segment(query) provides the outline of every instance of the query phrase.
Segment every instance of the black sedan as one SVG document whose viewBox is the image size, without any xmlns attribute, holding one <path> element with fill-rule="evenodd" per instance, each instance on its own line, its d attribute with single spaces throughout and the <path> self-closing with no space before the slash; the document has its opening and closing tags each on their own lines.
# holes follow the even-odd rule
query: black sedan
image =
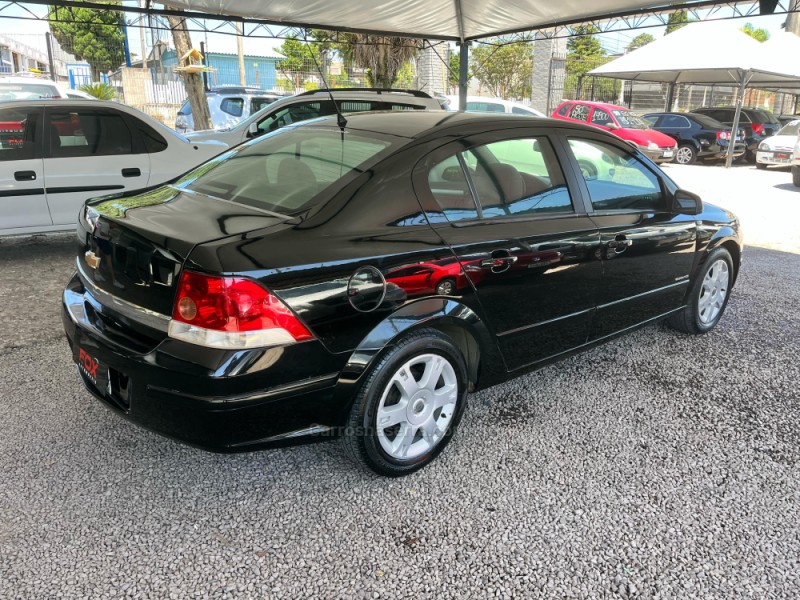
<svg viewBox="0 0 800 600">
<path fill-rule="evenodd" d="M 90 200 L 79 219 L 77 270 L 63 293 L 64 325 L 83 384 L 107 407 L 136 423 L 191 444 L 218 451 L 241 451 L 313 438 L 340 437 L 361 464 L 390 477 L 410 473 L 437 457 L 453 435 L 466 406 L 466 393 L 498 383 L 661 318 L 688 334 L 712 330 L 723 314 L 738 270 L 742 245 L 737 218 L 678 188 L 656 165 L 619 138 L 588 126 L 508 115 L 421 112 L 349 115 L 345 127 L 328 118 L 293 126 L 240 146 L 165 186 L 139 193 Z M 450 278 L 449 286 L 432 285 L 431 272 Z"/>
<path fill-rule="evenodd" d="M 705 115 L 693 113 L 663 113 L 648 113 L 643 117 L 652 124 L 652 128 L 674 138 L 678 143 L 675 160 L 678 164 L 692 164 L 698 161 L 717 161 L 726 158 L 730 140 L 730 127 Z M 744 131 L 740 130 L 736 137 L 733 155 L 736 159 L 745 153 Z"/>
</svg>

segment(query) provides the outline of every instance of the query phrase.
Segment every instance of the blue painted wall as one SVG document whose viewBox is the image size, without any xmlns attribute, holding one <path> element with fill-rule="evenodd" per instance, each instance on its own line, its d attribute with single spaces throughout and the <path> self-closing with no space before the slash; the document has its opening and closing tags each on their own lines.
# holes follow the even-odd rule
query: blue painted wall
<svg viewBox="0 0 800 600">
<path fill-rule="evenodd" d="M 245 55 L 246 85 L 268 90 L 276 86 L 276 63 L 282 59 L 269 57 L 249 56 Z M 238 59 L 236 55 L 208 53 L 205 58 L 208 66 L 216 70 L 216 82 L 212 73 L 209 73 L 209 86 L 240 85 L 238 63 Z M 177 64 L 176 54 L 173 49 L 165 52 L 162 59 L 165 68 L 169 73 Z"/>
</svg>

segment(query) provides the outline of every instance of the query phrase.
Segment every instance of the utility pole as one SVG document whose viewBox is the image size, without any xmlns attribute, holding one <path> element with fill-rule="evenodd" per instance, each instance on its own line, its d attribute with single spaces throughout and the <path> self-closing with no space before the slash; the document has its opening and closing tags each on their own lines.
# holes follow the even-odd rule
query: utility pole
<svg viewBox="0 0 800 600">
<path fill-rule="evenodd" d="M 785 30 L 794 34 L 800 36 L 800 12 L 790 12 L 787 16 L 787 22 L 786 20 Z M 800 2 L 795 2 L 793 9 L 795 11 L 800 11 Z"/>
<path fill-rule="evenodd" d="M 237 42 L 238 64 L 240 85 L 244 87 L 247 85 L 246 78 L 245 63 L 244 58 L 243 43 L 244 27 L 242 22 L 236 22 L 237 37 L 236 35 Z"/>
</svg>

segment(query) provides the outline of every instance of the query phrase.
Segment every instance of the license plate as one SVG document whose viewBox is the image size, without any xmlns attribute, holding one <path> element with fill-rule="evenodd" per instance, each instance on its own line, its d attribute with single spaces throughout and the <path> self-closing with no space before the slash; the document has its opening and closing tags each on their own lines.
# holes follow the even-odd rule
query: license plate
<svg viewBox="0 0 800 600">
<path fill-rule="evenodd" d="M 97 359 L 88 351 L 81 347 L 78 353 L 77 361 L 80 371 L 91 384 L 102 394 L 106 394 L 108 389 L 108 368 Z"/>
<path fill-rule="evenodd" d="M 665 158 L 672 157 L 673 155 L 673 151 L 671 150 L 665 150 L 663 154 L 663 155 Z"/>
</svg>

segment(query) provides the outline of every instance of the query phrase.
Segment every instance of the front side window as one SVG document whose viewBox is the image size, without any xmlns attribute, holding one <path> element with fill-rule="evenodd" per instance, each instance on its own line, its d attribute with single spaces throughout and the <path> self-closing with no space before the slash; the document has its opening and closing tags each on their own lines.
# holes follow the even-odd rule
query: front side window
<svg viewBox="0 0 800 600">
<path fill-rule="evenodd" d="M 13 109 L 0 109 L 0 161 L 25 160 L 34 158 L 35 154 L 36 131 L 38 116 L 36 109 L 13 108 Z"/>
<path fill-rule="evenodd" d="M 283 214 L 295 214 L 311 207 L 316 196 L 348 175 L 368 168 L 400 141 L 392 136 L 369 133 L 343 133 L 337 129 L 301 128 L 267 136 L 257 142 L 246 144 L 199 167 L 186 175 L 175 184 L 179 188 Z"/>
<path fill-rule="evenodd" d="M 570 138 L 569 143 L 570 148 L 577 161 L 588 189 L 593 208 L 597 211 L 622 210 L 627 211 L 636 210 L 657 211 L 665 208 L 665 198 L 658 177 L 634 156 L 614 146 L 593 140 Z"/>
<path fill-rule="evenodd" d="M 49 139 L 49 156 L 53 158 L 82 157 L 129 154 L 133 152 L 133 141 L 131 133 L 122 115 L 112 112 L 103 112 L 88 109 L 76 111 L 50 111 L 44 130 L 46 143 Z"/>
<path fill-rule="evenodd" d="M 613 122 L 613 121 L 607 112 L 599 108 L 595 108 L 592 114 L 591 122 L 595 125 L 603 126 L 607 126 Z"/>
<path fill-rule="evenodd" d="M 622 127 L 630 129 L 648 129 L 649 127 L 648 123 L 638 115 L 630 111 L 612 110 L 611 112 L 616 119 L 619 125 Z"/>
</svg>

